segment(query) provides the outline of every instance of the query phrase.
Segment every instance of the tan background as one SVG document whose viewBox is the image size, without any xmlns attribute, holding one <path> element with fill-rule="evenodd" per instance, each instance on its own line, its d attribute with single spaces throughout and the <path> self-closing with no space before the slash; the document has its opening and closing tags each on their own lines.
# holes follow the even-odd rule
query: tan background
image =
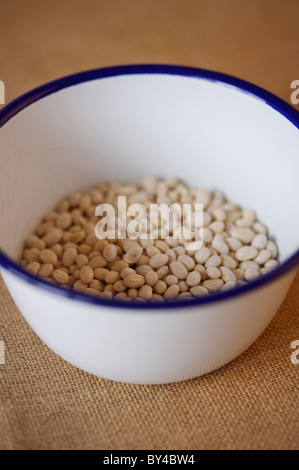
<svg viewBox="0 0 299 470">
<path fill-rule="evenodd" d="M 299 338 L 298 318 L 299 280 L 298 275 L 292 289 L 272 324 L 252 348 L 228 366 L 206 377 L 180 384 L 152 387 L 117 384 L 96 378 L 70 366 L 47 349 L 26 324 L 0 280 L 0 339 L 6 343 L 6 365 L 0 366 L 0 448 L 5 449 L 278 449 L 299 449 L 298 375 L 299 367 L 291 364 L 291 342 Z M 291 80 L 299 79 L 299 30 L 298 26 L 299 4 L 296 0 L 105 0 L 0 0 L 0 78 L 6 84 L 6 102 L 36 86 L 63 75 L 96 67 L 127 63 L 152 62 L 181 64 L 208 68 L 236 75 L 264 87 L 289 101 Z"/>
</svg>

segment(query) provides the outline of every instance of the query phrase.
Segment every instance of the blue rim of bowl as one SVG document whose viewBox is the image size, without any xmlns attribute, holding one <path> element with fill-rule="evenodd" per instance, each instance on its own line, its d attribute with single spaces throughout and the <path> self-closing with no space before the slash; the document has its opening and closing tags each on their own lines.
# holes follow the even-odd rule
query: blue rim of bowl
<svg viewBox="0 0 299 470">
<path fill-rule="evenodd" d="M 64 89 L 78 84 L 94 80 L 126 75 L 151 74 L 173 75 L 201 79 L 214 82 L 224 86 L 229 86 L 262 101 L 282 115 L 299 129 L 299 113 L 291 106 L 273 94 L 259 87 L 248 82 L 229 75 L 204 69 L 173 65 L 153 64 L 133 64 L 131 65 L 123 65 L 91 70 L 74 74 L 52 81 L 24 94 L 8 104 L 0 112 L 0 128 L 4 126 L 7 122 L 25 108 L 45 97 Z M 299 263 L 299 248 L 294 254 L 271 271 L 258 279 L 242 286 L 226 291 L 187 300 L 177 300 L 173 302 L 143 303 L 126 302 L 113 299 L 103 299 L 63 288 L 46 282 L 27 271 L 20 265 L 7 256 L 0 249 L 0 265 L 6 270 L 29 283 L 48 291 L 71 299 L 86 303 L 114 308 L 123 308 L 133 310 L 154 310 L 179 308 L 180 309 L 209 304 L 230 299 L 237 298 L 241 295 L 255 290 L 275 280 L 296 267 Z"/>
</svg>

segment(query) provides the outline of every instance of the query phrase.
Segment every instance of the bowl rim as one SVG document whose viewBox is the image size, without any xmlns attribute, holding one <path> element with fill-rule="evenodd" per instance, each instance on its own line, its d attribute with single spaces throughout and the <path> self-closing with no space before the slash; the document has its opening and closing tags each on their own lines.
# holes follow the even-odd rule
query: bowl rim
<svg viewBox="0 0 299 470">
<path fill-rule="evenodd" d="M 53 93 L 78 84 L 100 79 L 128 75 L 149 74 L 174 75 L 189 78 L 195 78 L 215 82 L 220 85 L 232 87 L 242 93 L 249 94 L 252 98 L 260 100 L 278 112 L 299 129 L 299 112 L 290 105 L 275 95 L 251 83 L 227 74 L 198 68 L 174 65 L 154 64 L 130 64 L 94 69 L 73 74 L 51 81 L 28 92 L 15 99 L 0 110 L 0 129 L 11 119 L 21 111 L 32 104 Z M 173 302 L 137 303 L 132 302 L 128 303 L 120 300 L 110 299 L 103 299 L 50 284 L 27 271 L 8 256 L 0 248 L 0 264 L 4 269 L 30 284 L 66 298 L 90 304 L 109 307 L 113 309 L 123 308 L 131 310 L 142 310 L 179 309 L 211 304 L 231 299 L 237 298 L 241 295 L 262 287 L 275 280 L 295 268 L 299 262 L 299 249 L 270 272 L 247 284 L 230 290 L 187 300 L 177 300 Z"/>
</svg>

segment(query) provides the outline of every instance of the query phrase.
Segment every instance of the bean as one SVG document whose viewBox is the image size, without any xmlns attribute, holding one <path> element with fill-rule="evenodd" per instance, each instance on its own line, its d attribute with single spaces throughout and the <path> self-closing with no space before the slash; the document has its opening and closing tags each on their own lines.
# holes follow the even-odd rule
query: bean
<svg viewBox="0 0 299 470">
<path fill-rule="evenodd" d="M 102 255 L 99 255 L 93 258 L 89 261 L 88 266 L 92 268 L 93 269 L 101 268 L 106 266 L 107 265 L 107 261 L 106 260 Z"/>
<path fill-rule="evenodd" d="M 230 249 L 234 252 L 236 252 L 242 245 L 241 241 L 236 238 L 230 237 L 229 236 L 226 240 L 226 242 Z"/>
<path fill-rule="evenodd" d="M 125 268 L 121 271 L 120 275 L 121 273 L 121 278 L 123 279 L 127 276 L 131 274 L 136 274 L 135 270 L 131 268 Z M 141 273 L 136 273 L 139 274 Z"/>
<path fill-rule="evenodd" d="M 257 257 L 258 253 L 258 252 L 256 249 L 256 248 L 249 246 L 243 246 L 236 252 L 236 256 L 237 260 L 242 261 L 246 261 L 251 260 Z"/>
<path fill-rule="evenodd" d="M 169 246 L 165 241 L 161 240 L 156 240 L 155 244 L 158 249 L 162 252 L 165 253 L 166 253 L 168 249 L 169 251 Z"/>
<path fill-rule="evenodd" d="M 177 297 L 177 299 L 186 299 L 184 298 L 190 299 L 192 298 L 192 294 L 189 292 L 181 292 L 183 293 L 179 293 Z"/>
<path fill-rule="evenodd" d="M 145 274 L 145 281 L 149 286 L 153 286 L 159 280 L 158 275 L 155 271 L 151 270 L 146 273 Z"/>
<path fill-rule="evenodd" d="M 123 280 L 120 280 L 116 281 L 113 285 L 114 291 L 119 292 L 123 292 L 127 290 L 127 287 Z"/>
<path fill-rule="evenodd" d="M 207 268 L 207 274 L 209 278 L 214 279 L 220 278 L 221 274 L 220 270 L 217 267 L 213 266 L 212 266 Z"/>
<path fill-rule="evenodd" d="M 46 264 L 45 264 L 40 268 L 38 272 L 39 276 L 44 277 L 50 277 L 52 274 L 54 270 L 54 268 L 52 264 L 48 263 Z"/>
<path fill-rule="evenodd" d="M 85 292 L 86 294 L 98 296 L 100 292 L 96 289 L 89 287 L 87 288 L 86 288 Z"/>
<path fill-rule="evenodd" d="M 232 270 L 225 266 L 221 266 L 220 269 L 221 277 L 222 279 L 225 283 L 230 282 L 236 283 L 236 278 Z"/>
<path fill-rule="evenodd" d="M 266 263 L 266 262 L 270 260 L 271 256 L 271 254 L 269 250 L 261 250 L 258 254 L 258 255 L 254 260 L 257 264 L 262 265 Z"/>
<path fill-rule="evenodd" d="M 131 248 L 135 248 L 133 247 L 139 248 L 139 244 L 135 241 L 131 240 L 126 240 L 122 242 L 122 246 L 124 250 L 124 251 L 128 252 Z"/>
<path fill-rule="evenodd" d="M 185 266 L 181 263 L 177 261 L 170 263 L 170 269 L 172 273 L 173 274 L 180 279 L 186 279 L 188 275 L 188 272 Z"/>
<path fill-rule="evenodd" d="M 259 222 L 255 222 L 253 225 L 253 228 L 255 232 L 260 233 L 267 234 L 267 229 L 264 225 Z"/>
<path fill-rule="evenodd" d="M 231 269 L 233 269 L 237 268 L 238 263 L 237 262 L 232 256 L 226 255 L 224 254 L 220 256 L 222 264 L 222 265 L 227 267 Z"/>
<path fill-rule="evenodd" d="M 61 229 L 64 230 L 66 230 L 71 226 L 72 222 L 72 217 L 70 213 L 68 212 L 63 212 L 59 214 L 55 220 L 56 226 Z"/>
<path fill-rule="evenodd" d="M 96 251 L 92 251 L 88 256 L 89 260 L 90 260 L 98 256 L 101 256 L 100 252 Z"/>
<path fill-rule="evenodd" d="M 184 255 L 185 254 L 185 250 L 182 246 L 178 246 L 174 248 L 173 251 L 174 251 L 176 256 Z"/>
<path fill-rule="evenodd" d="M 195 286 L 190 288 L 190 293 L 195 297 L 199 297 L 203 295 L 209 294 L 209 290 L 206 288 L 202 286 Z"/>
<path fill-rule="evenodd" d="M 145 255 L 141 255 L 139 259 L 136 261 L 136 265 L 139 266 L 143 265 L 147 265 L 149 261 L 149 257 Z"/>
<path fill-rule="evenodd" d="M 86 244 L 83 244 L 79 246 L 78 251 L 81 254 L 83 254 L 87 256 L 92 252 L 92 248 L 91 246 Z"/>
<path fill-rule="evenodd" d="M 70 241 L 74 243 L 80 243 L 84 240 L 85 236 L 85 231 L 83 230 L 80 231 L 72 234 L 71 235 L 68 241 Z M 66 231 L 65 233 L 67 233 Z"/>
<path fill-rule="evenodd" d="M 115 259 L 117 255 L 117 251 L 116 246 L 112 244 L 108 244 L 103 250 L 103 255 L 106 261 L 111 262 Z"/>
<path fill-rule="evenodd" d="M 220 290 L 221 292 L 230 290 L 236 286 L 236 285 L 233 281 L 229 281 L 227 282 L 222 286 Z"/>
<path fill-rule="evenodd" d="M 97 279 L 95 279 L 89 284 L 90 288 L 91 288 L 95 289 L 99 291 L 103 291 L 104 287 L 104 283 Z"/>
<path fill-rule="evenodd" d="M 40 260 L 45 264 L 49 263 L 53 265 L 56 265 L 58 261 L 58 260 L 57 256 L 55 252 L 49 249 L 43 249 L 45 250 L 41 250 L 39 254 Z"/>
<path fill-rule="evenodd" d="M 144 285 L 142 286 L 141 286 L 138 293 L 139 297 L 140 297 L 146 300 L 150 300 L 152 296 L 153 290 L 151 286 L 149 285 Z"/>
<path fill-rule="evenodd" d="M 210 230 L 211 230 L 216 233 L 221 233 L 224 229 L 225 227 L 223 222 L 221 221 L 213 221 L 209 226 Z"/>
<path fill-rule="evenodd" d="M 168 300 L 168 299 L 172 299 L 176 297 L 179 293 L 179 286 L 175 284 L 169 286 L 165 292 L 164 294 L 164 298 Z"/>
<path fill-rule="evenodd" d="M 168 260 L 168 256 L 165 254 L 164 254 L 160 253 L 162 254 L 157 254 L 152 257 L 149 261 L 150 266 L 154 268 L 155 269 L 161 268 L 163 266 L 167 264 Z"/>
<path fill-rule="evenodd" d="M 163 279 L 168 273 L 169 271 L 169 267 L 167 266 L 163 266 L 157 270 L 157 274 L 159 279 Z"/>
<path fill-rule="evenodd" d="M 124 278 L 124 282 L 127 287 L 132 288 L 137 288 L 142 286 L 145 282 L 145 280 L 143 276 L 136 274 L 130 274 Z"/>
<path fill-rule="evenodd" d="M 191 256 L 187 255 L 180 255 L 179 257 L 178 255 L 177 261 L 181 263 L 186 267 L 188 271 L 190 271 L 195 267 L 195 263 Z"/>
<path fill-rule="evenodd" d="M 245 275 L 245 271 L 243 269 L 237 268 L 238 269 L 233 270 L 233 274 L 234 274 L 237 281 L 243 280 Z"/>
<path fill-rule="evenodd" d="M 212 246 L 218 253 L 223 255 L 224 254 L 228 254 L 229 252 L 229 248 L 227 244 L 222 240 L 220 239 L 214 238 L 212 242 Z"/>
<path fill-rule="evenodd" d="M 132 298 L 136 298 L 138 295 L 138 290 L 135 288 L 130 288 L 128 291 L 128 296 Z"/>
<path fill-rule="evenodd" d="M 62 257 L 62 262 L 65 267 L 69 267 L 74 264 L 77 256 L 77 251 L 75 248 L 69 247 L 64 253 Z M 81 256 L 83 256 L 82 254 Z"/>
<path fill-rule="evenodd" d="M 112 291 L 111 293 L 110 291 L 107 291 L 99 293 L 99 295 L 101 298 L 108 299 L 112 299 L 113 297 Z"/>
<path fill-rule="evenodd" d="M 163 296 L 159 294 L 155 293 L 153 293 L 152 296 L 151 301 L 154 302 L 163 302 L 165 301 Z"/>
<path fill-rule="evenodd" d="M 120 273 L 116 271 L 108 271 L 106 275 L 105 276 L 105 282 L 111 284 L 113 284 L 120 280 Z"/>
<path fill-rule="evenodd" d="M 98 241 L 98 238 L 93 234 L 89 234 L 86 238 L 85 242 L 86 244 L 92 246 L 90 247 L 94 247 Z"/>
<path fill-rule="evenodd" d="M 38 236 L 44 236 L 49 228 L 54 227 L 54 223 L 52 222 L 46 222 L 41 224 L 37 227 L 36 232 Z"/>
<path fill-rule="evenodd" d="M 142 266 L 137 266 L 135 270 L 137 274 L 139 274 L 145 277 L 146 274 L 151 271 L 152 272 L 154 272 L 153 268 L 151 266 L 147 265 L 140 265 Z"/>
<path fill-rule="evenodd" d="M 59 261 L 60 259 L 61 261 L 63 254 L 63 248 L 61 244 L 56 244 L 50 247 L 50 248 L 56 255 Z"/>
<path fill-rule="evenodd" d="M 99 280 L 104 282 L 106 274 L 110 271 L 109 270 L 105 268 L 96 268 L 94 271 L 94 277 Z M 82 268 L 84 266 L 83 264 Z"/>
<path fill-rule="evenodd" d="M 39 261 L 40 256 L 40 251 L 36 248 L 33 248 L 25 250 L 24 255 L 25 258 L 28 263 L 34 262 L 35 261 Z"/>
<path fill-rule="evenodd" d="M 179 288 L 180 292 L 187 292 L 189 289 L 189 287 L 185 280 L 179 280 L 178 283 Z"/>
<path fill-rule="evenodd" d="M 140 244 L 143 248 L 147 248 L 149 246 L 153 246 L 154 244 L 154 240 L 150 239 L 142 239 L 140 240 Z"/>
<path fill-rule="evenodd" d="M 203 281 L 203 287 L 204 287 L 210 292 L 215 292 L 219 291 L 224 284 L 223 280 L 221 279 L 209 279 L 211 280 L 207 280 Z"/>
<path fill-rule="evenodd" d="M 120 273 L 122 270 L 129 267 L 129 265 L 126 261 L 122 260 L 119 260 L 112 264 L 111 269 L 112 271 L 116 271 Z"/>
<path fill-rule="evenodd" d="M 200 283 L 201 279 L 201 276 L 199 272 L 197 271 L 191 271 L 188 275 L 186 279 L 186 282 L 188 286 L 192 287 L 196 286 Z"/>
<path fill-rule="evenodd" d="M 253 238 L 254 238 L 255 234 L 253 230 L 249 228 L 245 228 L 233 227 L 229 232 L 230 236 L 239 240 L 243 243 L 247 244 L 252 242 Z"/>
<path fill-rule="evenodd" d="M 199 233 L 200 238 L 204 243 L 208 244 L 212 242 L 213 238 L 213 234 L 211 230 L 207 227 L 202 227 L 204 228 L 200 228 Z"/>
<path fill-rule="evenodd" d="M 245 271 L 245 275 L 244 276 L 247 281 L 251 281 L 257 279 L 260 275 L 261 274 L 257 271 L 252 269 L 249 269 Z"/>
<path fill-rule="evenodd" d="M 188 298 L 219 291 L 225 291 L 253 280 L 277 266 L 278 249 L 274 241 L 268 238 L 268 229 L 258 221 L 254 211 L 241 209 L 237 204 L 227 202 L 223 193 L 219 191 L 211 192 L 205 189 L 191 188 L 174 178 L 164 179 L 148 178 L 147 182 L 136 185 L 127 185 L 116 182 L 102 184 L 82 193 L 74 193 L 58 203 L 57 208 L 47 213 L 33 234 L 27 238 L 21 261 L 22 265 L 49 282 L 89 294 L 135 302 L 160 301 Z M 173 216 L 168 228 L 168 220 L 164 214 L 157 213 L 152 220 L 149 213 L 139 222 L 144 234 L 150 234 L 152 238 L 134 240 L 127 238 L 122 220 L 118 226 L 118 231 L 113 238 L 102 240 L 96 237 L 95 230 L 98 218 L 95 214 L 96 206 L 104 202 L 112 204 L 117 211 L 117 199 L 120 194 L 128 196 L 128 201 L 143 203 L 149 212 L 152 203 L 174 204 Z M 202 226 L 195 220 L 193 211 L 186 219 L 202 244 L 202 248 L 195 251 L 193 233 L 181 232 L 182 204 L 203 203 Z"/>
<path fill-rule="evenodd" d="M 84 283 L 80 280 L 78 280 L 73 284 L 73 288 L 78 291 L 80 292 L 84 292 L 88 287 L 88 284 Z"/>
<path fill-rule="evenodd" d="M 265 267 L 268 268 L 273 268 L 277 266 L 278 265 L 278 261 L 276 260 L 271 259 L 265 263 Z"/>
<path fill-rule="evenodd" d="M 33 244 L 33 248 L 35 248 L 39 250 L 41 250 L 45 248 L 46 248 L 46 243 L 41 239 L 37 239 Z"/>
<path fill-rule="evenodd" d="M 41 266 L 39 262 L 35 261 L 34 261 L 30 263 L 26 266 L 26 270 L 27 268 L 32 274 L 37 275 L 39 271 L 40 267 Z"/>
<path fill-rule="evenodd" d="M 154 292 L 158 294 L 164 294 L 167 288 L 167 284 L 163 281 L 162 280 L 158 280 L 156 284 L 153 287 Z"/>
<path fill-rule="evenodd" d="M 111 284 L 106 284 L 106 286 L 104 288 L 104 292 L 109 292 L 113 294 L 114 296 L 115 289 L 114 291 L 114 286 Z"/>
<path fill-rule="evenodd" d="M 127 298 L 127 293 L 123 292 L 118 292 L 114 297 L 115 299 L 119 299 L 124 300 Z M 130 300 L 132 300 L 131 298 Z"/>
<path fill-rule="evenodd" d="M 254 261 L 245 261 L 241 263 L 240 266 L 241 269 L 246 271 L 246 270 L 250 269 L 257 270 L 259 269 L 259 265 Z"/>
<path fill-rule="evenodd" d="M 34 235 L 31 235 L 27 238 L 26 243 L 27 247 L 31 248 L 33 247 L 35 242 L 40 239 L 39 238 L 37 235 L 33 234 Z"/>
<path fill-rule="evenodd" d="M 91 282 L 94 278 L 94 273 L 93 269 L 89 266 L 85 266 L 81 268 L 80 273 L 80 277 L 81 281 L 87 284 Z"/>
<path fill-rule="evenodd" d="M 146 249 L 146 253 L 150 258 L 158 254 L 162 252 L 155 246 L 148 246 Z"/>
<path fill-rule="evenodd" d="M 204 264 L 208 259 L 211 255 L 211 251 L 206 247 L 203 247 L 195 253 L 195 260 L 200 264 Z"/>
<path fill-rule="evenodd" d="M 220 256 L 216 255 L 213 255 L 206 261 L 205 266 L 206 268 L 213 267 L 219 267 L 221 264 L 222 260 L 221 260 Z"/>
<path fill-rule="evenodd" d="M 75 260 L 77 265 L 81 268 L 87 265 L 89 261 L 89 257 L 83 254 L 78 254 L 80 255 L 77 255 Z"/>
<path fill-rule="evenodd" d="M 260 250 L 264 249 L 266 246 L 268 241 L 267 236 L 263 233 L 258 233 L 254 238 L 251 243 L 251 247 L 252 246 L 257 249 Z"/>
<path fill-rule="evenodd" d="M 268 242 L 266 248 L 271 254 L 271 258 L 276 258 L 278 255 L 278 250 L 276 244 L 271 240 L 269 241 Z"/>
<path fill-rule="evenodd" d="M 44 243 L 45 242 L 47 246 L 51 246 L 57 243 L 59 243 L 62 237 L 62 230 L 56 227 L 52 227 L 48 229 L 46 234 L 43 238 Z"/>
<path fill-rule="evenodd" d="M 168 249 L 165 254 L 168 256 L 168 262 L 170 263 L 174 261 L 176 261 L 177 256 L 174 250 L 172 249 Z"/>
<path fill-rule="evenodd" d="M 104 249 L 108 244 L 107 240 L 98 240 L 95 244 L 94 246 L 94 250 L 101 252 L 104 250 Z"/>
<path fill-rule="evenodd" d="M 61 269 L 55 269 L 52 275 L 55 280 L 60 284 L 67 284 L 69 280 L 69 275 Z"/>
<path fill-rule="evenodd" d="M 178 277 L 174 275 L 168 275 L 163 279 L 164 281 L 169 286 L 174 284 L 178 284 Z"/>
</svg>

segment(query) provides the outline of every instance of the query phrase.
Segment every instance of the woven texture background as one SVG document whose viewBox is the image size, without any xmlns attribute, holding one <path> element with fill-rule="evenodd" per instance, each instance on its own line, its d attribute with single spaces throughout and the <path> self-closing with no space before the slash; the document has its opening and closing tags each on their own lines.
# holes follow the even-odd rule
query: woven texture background
<svg viewBox="0 0 299 470">
<path fill-rule="evenodd" d="M 0 339 L 6 345 L 6 364 L 0 366 L 0 449 L 289 449 L 299 449 L 298 366 L 291 365 L 291 343 L 299 338 L 299 274 L 282 307 L 264 334 L 247 352 L 227 366 L 205 377 L 184 383 L 162 386 L 138 386 L 119 384 L 96 378 L 69 365 L 49 350 L 35 335 L 20 314 L 0 279 Z M 26 0 L 1 0 L 0 31 L 0 78 L 6 84 L 6 102 L 35 86 L 63 75 L 85 69 L 122 63 L 161 62 L 204 67 L 236 75 L 266 88 L 289 101 L 291 81 L 299 78 L 298 43 L 298 25 L 299 3 L 295 0 L 252 0 L 246 3 L 235 0 L 101 0 Z"/>
</svg>

